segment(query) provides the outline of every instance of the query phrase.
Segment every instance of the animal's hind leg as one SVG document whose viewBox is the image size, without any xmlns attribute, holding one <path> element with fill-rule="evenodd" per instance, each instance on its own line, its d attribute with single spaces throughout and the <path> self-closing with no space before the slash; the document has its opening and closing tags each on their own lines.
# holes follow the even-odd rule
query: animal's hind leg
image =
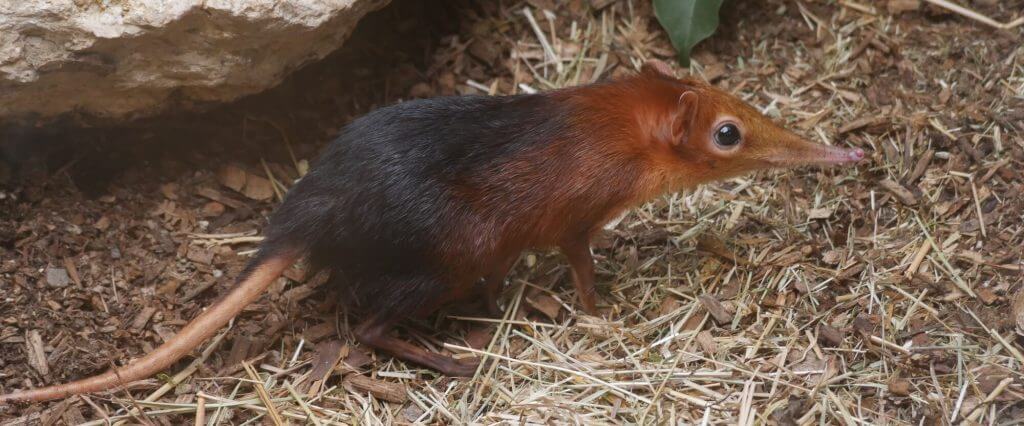
<svg viewBox="0 0 1024 426">
<path fill-rule="evenodd" d="M 398 320 L 382 318 L 376 314 L 358 325 L 355 331 L 356 338 L 361 343 L 387 353 L 392 356 L 406 361 L 430 368 L 449 376 L 470 377 L 474 374 L 479 362 L 461 362 L 451 357 L 439 354 L 394 337 L 387 335 Z"/>
</svg>

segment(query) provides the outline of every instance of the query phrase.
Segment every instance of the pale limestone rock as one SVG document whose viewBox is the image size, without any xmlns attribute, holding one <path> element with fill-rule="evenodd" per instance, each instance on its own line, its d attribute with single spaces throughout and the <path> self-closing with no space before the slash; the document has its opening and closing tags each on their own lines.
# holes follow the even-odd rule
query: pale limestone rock
<svg viewBox="0 0 1024 426">
<path fill-rule="evenodd" d="M 323 57 L 340 46 L 365 14 L 385 5 L 389 0 L 0 0 L 0 119 L 30 115 L 46 118 L 70 111 L 106 118 L 121 119 L 153 114 L 170 107 L 187 107 L 199 103 L 228 101 L 272 87 L 299 66 Z"/>
</svg>

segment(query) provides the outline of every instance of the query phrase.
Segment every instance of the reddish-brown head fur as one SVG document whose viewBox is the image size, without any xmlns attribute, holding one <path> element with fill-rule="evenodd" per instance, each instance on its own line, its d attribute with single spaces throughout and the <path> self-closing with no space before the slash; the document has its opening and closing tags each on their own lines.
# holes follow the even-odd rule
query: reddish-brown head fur
<svg viewBox="0 0 1024 426">
<path fill-rule="evenodd" d="M 628 136 L 619 142 L 646 153 L 649 166 L 638 195 L 647 198 L 668 190 L 675 190 L 764 169 L 815 164 L 823 165 L 853 163 L 863 158 L 863 150 L 839 148 L 810 142 L 781 127 L 755 109 L 733 95 L 701 81 L 690 78 L 678 79 L 671 75 L 671 68 L 661 62 L 649 61 L 639 75 L 614 83 L 583 88 L 573 97 L 591 113 L 584 118 L 592 125 L 599 123 L 624 122 L 633 124 Z"/>
</svg>

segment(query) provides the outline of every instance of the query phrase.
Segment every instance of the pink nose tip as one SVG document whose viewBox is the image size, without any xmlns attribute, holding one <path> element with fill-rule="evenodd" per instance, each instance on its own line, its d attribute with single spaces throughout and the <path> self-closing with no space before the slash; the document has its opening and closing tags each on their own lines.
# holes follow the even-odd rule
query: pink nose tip
<svg viewBox="0 0 1024 426">
<path fill-rule="evenodd" d="M 855 161 L 858 161 L 864 158 L 865 155 L 863 150 L 859 148 L 857 148 L 851 151 L 850 152 L 850 158 Z"/>
</svg>

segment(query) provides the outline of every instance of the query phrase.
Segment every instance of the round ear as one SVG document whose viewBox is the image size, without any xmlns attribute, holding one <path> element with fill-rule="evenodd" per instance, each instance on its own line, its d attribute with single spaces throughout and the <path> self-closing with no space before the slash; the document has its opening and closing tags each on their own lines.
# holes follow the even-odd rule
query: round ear
<svg viewBox="0 0 1024 426">
<path fill-rule="evenodd" d="M 694 128 L 699 99 L 698 93 L 689 90 L 681 94 L 677 104 L 677 108 L 672 123 L 672 141 L 673 145 L 684 144 L 690 138 Z"/>
<path fill-rule="evenodd" d="M 656 59 L 650 59 L 645 61 L 641 67 L 641 72 L 658 76 L 675 79 L 676 77 L 674 71 L 668 64 Z"/>
</svg>

